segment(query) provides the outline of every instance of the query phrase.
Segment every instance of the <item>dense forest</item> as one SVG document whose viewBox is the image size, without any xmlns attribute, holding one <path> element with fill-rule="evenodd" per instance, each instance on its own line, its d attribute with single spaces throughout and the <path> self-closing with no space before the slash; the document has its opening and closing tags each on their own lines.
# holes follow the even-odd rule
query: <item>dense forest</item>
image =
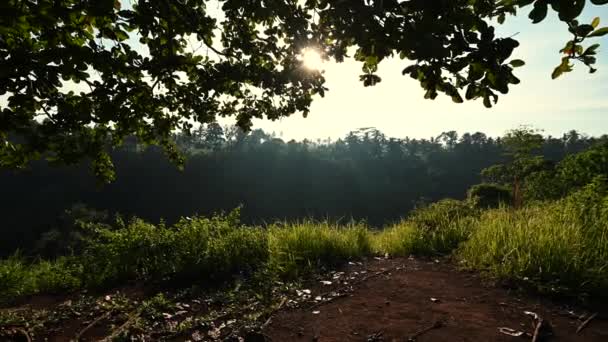
<svg viewBox="0 0 608 342">
<path fill-rule="evenodd" d="M 482 180 L 482 170 L 509 161 L 508 148 L 501 137 L 494 138 L 480 132 L 459 134 L 455 131 L 445 132 L 429 139 L 391 138 L 374 128 L 363 128 L 349 133 L 345 138 L 334 141 L 286 141 L 258 129 L 247 134 L 235 127 L 221 127 L 218 123 L 200 127 L 193 135 L 175 135 L 175 139 L 187 156 L 185 168 L 181 171 L 167 159 L 160 149 L 142 147 L 133 138 L 112 153 L 117 171 L 117 180 L 109 184 L 100 184 L 85 161 L 75 166 L 58 167 L 41 161 L 32 163 L 25 171 L 1 171 L 0 182 L 3 194 L 0 213 L 3 217 L 1 251 L 5 256 L 19 249 L 32 252 L 44 232 L 69 229 L 64 210 L 88 207 L 99 212 L 84 210 L 83 215 L 96 215 L 108 220 L 115 214 L 140 217 L 148 221 L 174 223 L 181 217 L 197 214 L 206 215 L 221 211 L 229 211 L 240 205 L 243 222 L 251 224 L 260 224 L 283 220 L 291 221 L 309 218 L 337 221 L 364 220 L 376 228 L 395 222 L 407 215 L 414 207 L 447 198 L 463 199 L 470 187 L 483 181 L 500 182 L 489 175 Z M 545 136 L 533 154 L 543 157 L 543 165 L 554 165 L 568 155 L 578 153 L 607 140 L 606 135 L 595 139 L 571 130 L 560 137 Z M 547 187 L 542 186 L 541 193 L 549 194 Z"/>
</svg>

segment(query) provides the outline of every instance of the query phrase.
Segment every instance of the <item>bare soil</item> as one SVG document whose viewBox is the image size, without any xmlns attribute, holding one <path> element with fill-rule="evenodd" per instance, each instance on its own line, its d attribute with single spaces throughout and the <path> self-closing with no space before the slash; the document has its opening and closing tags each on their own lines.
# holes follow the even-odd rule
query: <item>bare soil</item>
<svg viewBox="0 0 608 342">
<path fill-rule="evenodd" d="M 577 329 L 592 313 L 579 309 L 556 304 L 541 298 L 522 295 L 490 284 L 485 284 L 478 275 L 458 270 L 449 263 L 408 259 L 374 261 L 367 266 L 369 274 L 375 275 L 356 285 L 354 290 L 349 296 L 336 299 L 324 305 L 282 311 L 275 315 L 271 324 L 263 332 L 274 341 L 409 341 L 509 341 L 532 340 L 537 322 L 531 313 L 538 314 L 544 323 L 536 341 L 608 341 L 608 322 L 604 313 L 599 313 L 577 334 Z M 510 328 L 512 333 L 523 332 L 519 338 L 500 333 L 500 328 Z"/>
<path fill-rule="evenodd" d="M 514 290 L 485 281 L 477 273 L 458 270 L 450 260 L 424 260 L 409 258 L 374 258 L 363 262 L 354 262 L 336 270 L 330 270 L 303 284 L 283 285 L 270 306 L 264 305 L 242 290 L 219 289 L 219 295 L 207 292 L 179 297 L 177 290 L 165 292 L 174 305 L 157 313 L 156 319 L 146 318 L 137 309 L 142 301 L 158 291 L 152 287 L 139 284 L 99 295 L 37 296 L 10 308 L 0 308 L 0 341 L 74 341 L 78 336 L 81 341 L 101 341 L 123 330 L 122 340 L 145 341 L 235 341 L 243 342 L 354 341 L 368 342 L 387 341 L 608 341 L 608 310 L 598 305 L 595 309 L 585 308 Z M 235 300 L 222 298 L 229 293 L 242 294 L 243 299 Z M 24 320 L 17 324 L 5 320 L 12 315 L 18 315 Z M 543 323 L 535 334 L 540 318 Z"/>
</svg>

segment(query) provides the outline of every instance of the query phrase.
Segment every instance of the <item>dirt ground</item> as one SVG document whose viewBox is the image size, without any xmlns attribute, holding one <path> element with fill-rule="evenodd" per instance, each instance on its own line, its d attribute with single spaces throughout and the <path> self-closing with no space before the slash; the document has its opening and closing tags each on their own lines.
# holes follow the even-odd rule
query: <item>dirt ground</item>
<svg viewBox="0 0 608 342">
<path fill-rule="evenodd" d="M 264 331 L 273 341 L 409 341 L 511 341 L 532 340 L 538 321 L 531 313 L 537 313 L 543 322 L 536 341 L 608 341 L 608 324 L 605 313 L 599 313 L 577 334 L 577 328 L 594 313 L 529 297 L 519 296 L 512 291 L 483 283 L 478 275 L 456 270 L 454 266 L 441 262 L 394 259 L 396 260 L 377 261 L 367 265 L 369 278 L 355 286 L 349 296 L 338 298 L 324 305 L 278 312 Z M 501 327 L 514 330 L 504 330 L 522 336 L 516 337 L 500 333 Z"/>
<path fill-rule="evenodd" d="M 121 340 L 142 341 L 170 341 L 299 342 L 359 341 L 363 342 L 456 341 L 533 341 L 536 334 L 536 341 L 608 341 L 608 308 L 598 311 L 556 302 L 543 297 L 526 294 L 486 282 L 476 273 L 460 271 L 449 260 L 422 260 L 410 258 L 375 258 L 362 262 L 353 262 L 339 269 L 327 272 L 314 279 L 292 287 L 287 286 L 277 293 L 273 307 L 256 306 L 255 296 L 251 299 L 241 290 L 235 290 L 245 296 L 241 301 L 225 300 L 234 296 L 225 289 L 219 289 L 219 295 L 206 292 L 179 297 L 174 290 L 166 293 L 173 302 L 170 308 L 159 309 L 154 319 L 136 310 L 142 301 L 154 293 L 148 286 L 131 287 L 97 295 L 72 295 L 66 298 L 38 296 L 11 308 L 0 309 L 0 341 L 109 341 L 121 331 L 125 333 Z M 21 314 L 22 323 L 7 323 L 6 316 Z"/>
</svg>

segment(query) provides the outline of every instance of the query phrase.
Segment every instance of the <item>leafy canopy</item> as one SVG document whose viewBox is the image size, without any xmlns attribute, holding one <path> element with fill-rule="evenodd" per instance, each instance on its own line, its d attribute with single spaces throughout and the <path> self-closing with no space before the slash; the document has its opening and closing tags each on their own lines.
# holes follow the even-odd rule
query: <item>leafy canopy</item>
<svg viewBox="0 0 608 342">
<path fill-rule="evenodd" d="M 380 61 L 396 55 L 411 62 L 402 72 L 419 81 L 427 98 L 435 99 L 441 91 L 458 103 L 480 98 L 488 108 L 520 80 L 513 74 L 514 68 L 524 65 L 522 60 L 508 60 L 519 43 L 512 37 L 496 37 L 494 25 L 502 24 L 508 16 L 526 8 L 533 23 L 542 22 L 550 10 L 556 11 L 573 36 L 563 50 L 564 56 L 553 77 L 572 70 L 572 61 L 581 61 L 593 71 L 598 44 L 582 47 L 587 39 L 606 35 L 608 28 L 599 28 L 599 17 L 589 24 L 581 24 L 576 19 L 589 2 L 585 0 L 290 0 L 271 1 L 251 0 L 133 0 L 128 4 L 115 0 L 2 0 L 0 4 L 0 96 L 0 165 L 14 168 L 24 167 L 29 160 L 42 158 L 63 163 L 74 163 L 90 157 L 94 172 L 108 182 L 114 178 L 113 165 L 107 151 L 132 136 L 145 143 L 161 145 L 172 160 L 181 163 L 183 158 L 170 137 L 175 130 L 190 131 L 195 123 L 212 123 L 219 116 L 235 116 L 239 127 L 250 130 L 253 118 L 277 119 L 298 112 L 307 115 L 314 95 L 325 95 L 323 73 L 303 68 L 300 54 L 305 47 L 315 47 L 326 58 L 343 61 L 350 47 L 356 49 L 354 58 L 362 63 L 363 74 L 359 77 L 366 87 L 382 81 L 376 73 Z M 608 0 L 589 0 L 596 5 L 605 5 Z"/>
</svg>

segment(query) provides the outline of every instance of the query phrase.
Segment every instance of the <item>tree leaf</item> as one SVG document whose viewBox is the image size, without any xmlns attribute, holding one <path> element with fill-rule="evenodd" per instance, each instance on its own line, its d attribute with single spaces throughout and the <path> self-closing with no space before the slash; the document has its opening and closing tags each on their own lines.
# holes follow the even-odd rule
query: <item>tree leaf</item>
<svg viewBox="0 0 608 342">
<path fill-rule="evenodd" d="M 586 0 L 558 0 L 559 8 L 558 12 L 560 20 L 568 22 L 573 19 L 578 17 L 582 12 L 585 6 Z"/>
<path fill-rule="evenodd" d="M 608 27 L 602 27 L 604 28 L 598 29 L 594 31 L 586 37 L 589 37 L 587 38 L 596 37 L 600 37 L 605 35 L 608 34 Z"/>
<path fill-rule="evenodd" d="M 599 25 L 600 23 L 600 19 L 599 17 L 595 17 L 592 22 L 591 25 L 595 30 Z"/>
<path fill-rule="evenodd" d="M 546 18 L 548 10 L 548 6 L 546 1 L 541 0 L 536 2 L 535 1 L 533 10 L 530 12 L 529 17 L 535 24 L 540 22 Z"/>
<path fill-rule="evenodd" d="M 581 37 L 585 37 L 594 30 L 594 27 L 592 25 L 584 24 L 583 25 L 579 25 L 575 30 L 576 34 Z"/>
<path fill-rule="evenodd" d="M 521 67 L 525 65 L 525 63 L 524 61 L 519 59 L 514 59 L 516 60 L 512 60 L 509 64 L 514 67 L 517 68 L 517 67 Z"/>
</svg>

